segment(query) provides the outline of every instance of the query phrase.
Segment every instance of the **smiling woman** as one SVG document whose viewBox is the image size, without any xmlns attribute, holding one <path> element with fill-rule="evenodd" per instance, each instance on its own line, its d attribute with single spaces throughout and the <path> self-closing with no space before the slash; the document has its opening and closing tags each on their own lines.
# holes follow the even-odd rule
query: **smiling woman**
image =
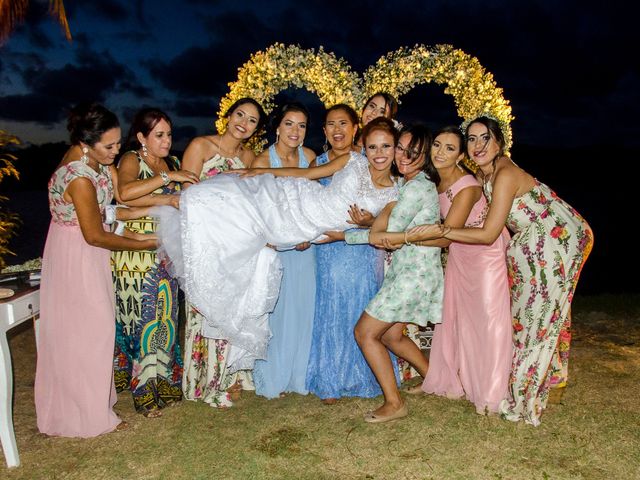
<svg viewBox="0 0 640 480">
<path fill-rule="evenodd" d="M 113 381 L 112 367 L 115 331 L 114 289 L 109 266 L 109 250 L 142 250 L 155 248 L 156 241 L 131 232 L 120 236 L 105 230 L 103 223 L 104 208 L 111 203 L 117 178 L 112 164 L 120 148 L 120 127 L 115 115 L 102 106 L 94 104 L 77 107 L 73 110 L 68 123 L 72 145 L 49 181 L 49 199 L 52 218 L 43 256 L 41 291 L 41 316 L 35 389 L 35 398 L 38 429 L 48 435 L 75 437 L 91 437 L 114 430 L 120 423 L 112 408 L 117 399 Z M 141 215 L 140 209 L 129 209 L 129 215 Z"/>
<path fill-rule="evenodd" d="M 277 299 L 280 280 L 280 262 L 274 250 L 263 247 L 268 243 L 277 247 L 289 247 L 318 238 L 324 231 L 350 228 L 346 218 L 349 205 L 356 203 L 375 214 L 396 197 L 396 187 L 390 175 L 391 156 L 384 165 L 352 151 L 327 164 L 309 168 L 281 168 L 255 169 L 245 172 L 245 178 L 235 175 L 220 175 L 191 187 L 182 196 L 180 213 L 162 206 L 160 235 L 163 248 L 170 250 L 177 246 L 182 249 L 167 252 L 183 282 L 187 295 L 206 319 L 203 330 L 207 337 L 227 339 L 231 345 L 229 368 L 235 370 L 252 367 L 255 359 L 265 358 L 268 338 L 267 312 L 271 311 Z M 326 187 L 312 180 L 334 175 L 332 183 Z M 173 225 L 181 225 L 182 231 L 173 234 L 164 228 Z M 377 130 L 373 124 L 369 132 L 374 135 Z M 280 177 L 304 177 L 300 178 L 273 178 Z"/>
</svg>

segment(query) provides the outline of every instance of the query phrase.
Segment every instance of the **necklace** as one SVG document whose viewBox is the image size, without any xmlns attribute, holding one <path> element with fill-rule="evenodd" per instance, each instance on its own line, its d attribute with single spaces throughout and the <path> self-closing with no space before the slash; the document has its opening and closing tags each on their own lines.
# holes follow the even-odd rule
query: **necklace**
<svg viewBox="0 0 640 480">
<path fill-rule="evenodd" d="M 227 157 L 221 153 L 225 152 L 229 152 L 228 150 L 222 147 L 222 137 L 223 139 L 222 135 L 218 141 L 218 155 L 225 158 L 233 158 L 238 157 L 238 155 L 242 147 L 240 142 L 239 142 L 234 151 L 230 157 Z"/>
</svg>

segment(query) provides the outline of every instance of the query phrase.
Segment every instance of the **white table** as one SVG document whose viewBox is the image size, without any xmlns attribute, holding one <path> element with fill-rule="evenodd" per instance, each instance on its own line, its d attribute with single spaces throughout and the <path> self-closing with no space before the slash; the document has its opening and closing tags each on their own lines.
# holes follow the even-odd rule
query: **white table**
<svg viewBox="0 0 640 480">
<path fill-rule="evenodd" d="M 17 467 L 20 463 L 13 425 L 12 401 L 13 397 L 13 375 L 11 359 L 7 338 L 8 330 L 26 321 L 33 319 L 36 336 L 36 347 L 37 341 L 40 298 L 38 286 L 33 287 L 27 287 L 23 290 L 19 290 L 14 296 L 0 301 L 0 438 L 6 461 L 8 467 Z"/>
</svg>

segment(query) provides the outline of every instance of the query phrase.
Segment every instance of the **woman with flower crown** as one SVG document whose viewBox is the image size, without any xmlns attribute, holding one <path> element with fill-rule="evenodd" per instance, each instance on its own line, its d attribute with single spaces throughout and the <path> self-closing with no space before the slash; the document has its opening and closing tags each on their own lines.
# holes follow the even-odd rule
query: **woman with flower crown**
<svg viewBox="0 0 640 480">
<path fill-rule="evenodd" d="M 499 122 L 484 115 L 471 121 L 466 128 L 467 153 L 479 167 L 478 175 L 490 205 L 484 224 L 477 228 L 456 228 L 442 227 L 442 235 L 449 240 L 471 244 L 491 244 L 501 235 L 505 225 L 514 233 L 507 250 L 507 263 L 511 294 L 511 311 L 513 319 L 514 352 L 509 383 L 508 398 L 500 402 L 499 411 L 504 418 L 514 421 L 522 420 L 535 426 L 540 425 L 540 418 L 553 390 L 555 399 L 559 398 L 566 384 L 570 335 L 570 306 L 581 270 L 592 248 L 593 235 L 590 227 L 578 212 L 558 197 L 551 189 L 517 166 L 505 153 L 505 140 Z M 409 241 L 421 241 L 421 227 L 416 227 L 409 235 Z"/>
<path fill-rule="evenodd" d="M 232 407 L 232 399 L 237 398 L 241 389 L 253 389 L 251 374 L 247 371 L 229 372 L 227 366 L 229 354 L 229 346 L 227 340 L 219 338 L 209 338 L 203 335 L 204 317 L 186 297 L 185 351 L 182 388 L 185 398 L 191 400 L 201 400 L 215 407 Z M 226 130 L 221 134 L 200 136 L 193 139 L 188 146 L 183 156 L 183 168 L 197 174 L 202 182 L 228 170 L 250 167 L 255 158 L 255 153 L 242 145 L 261 129 L 266 120 L 265 112 L 259 103 L 251 98 L 241 98 L 231 105 L 224 116 L 228 119 Z"/>
</svg>

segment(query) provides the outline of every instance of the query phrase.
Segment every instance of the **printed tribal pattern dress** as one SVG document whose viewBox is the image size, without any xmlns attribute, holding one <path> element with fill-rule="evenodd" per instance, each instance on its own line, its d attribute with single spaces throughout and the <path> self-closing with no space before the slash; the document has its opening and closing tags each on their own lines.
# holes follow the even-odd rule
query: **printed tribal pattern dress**
<svg viewBox="0 0 640 480">
<path fill-rule="evenodd" d="M 178 339 L 178 283 L 166 271 L 164 262 L 159 261 L 155 251 L 118 251 L 112 253 L 112 264 L 116 293 L 116 343 L 114 365 L 114 377 L 117 391 L 131 390 L 136 410 L 141 413 L 163 407 L 182 399 L 181 385 L 182 365 Z M 127 228 L 138 233 L 156 232 L 156 221 L 150 217 L 127 221 Z M 143 180 L 156 175 L 136 151 L 139 163 L 138 179 Z M 178 190 L 174 183 L 153 191 L 154 194 L 173 194 Z M 166 159 L 172 169 L 178 168 L 178 160 L 173 156 Z"/>
<path fill-rule="evenodd" d="M 250 371 L 244 370 L 232 373 L 228 373 L 227 362 L 229 351 L 229 345 L 227 340 L 203 337 L 202 332 L 202 327 L 205 320 L 201 313 L 192 305 L 187 298 L 185 303 L 186 307 L 185 350 L 183 380 L 183 389 L 184 397 L 189 400 L 200 400 L 214 407 L 232 407 L 231 395 L 226 390 L 237 382 L 246 390 L 253 390 L 253 385 Z M 246 167 L 238 157 L 228 158 L 217 154 L 204 163 L 200 177 L 201 181 L 209 179 L 222 172 L 232 169 L 237 169 Z"/>
<path fill-rule="evenodd" d="M 570 342 L 570 306 L 581 269 L 591 250 L 593 242 L 593 234 L 587 222 L 569 205 L 558 197 L 549 187 L 536 181 L 535 186 L 527 193 L 515 199 L 508 216 L 506 226 L 514 233 L 507 251 L 507 263 L 510 285 L 514 341 L 514 353 L 509 384 L 509 397 L 500 404 L 500 412 L 504 418 L 514 421 L 522 420 L 536 426 L 540 424 L 540 418 L 547 402 L 550 388 L 559 388 L 566 385 L 568 373 L 568 361 Z M 485 195 L 491 202 L 492 184 L 488 181 L 484 186 Z"/>
</svg>

